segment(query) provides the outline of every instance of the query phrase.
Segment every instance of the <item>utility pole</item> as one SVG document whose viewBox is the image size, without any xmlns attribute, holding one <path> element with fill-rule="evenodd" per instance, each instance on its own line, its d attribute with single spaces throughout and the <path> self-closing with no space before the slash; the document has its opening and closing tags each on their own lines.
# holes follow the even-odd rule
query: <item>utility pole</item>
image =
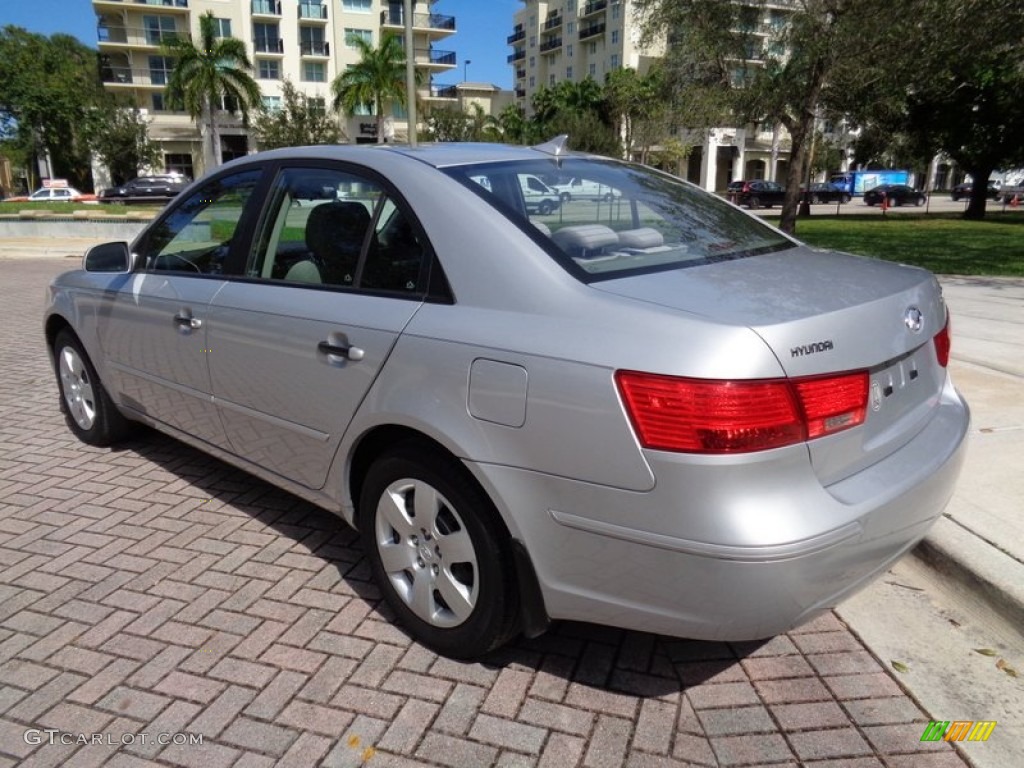
<svg viewBox="0 0 1024 768">
<path fill-rule="evenodd" d="M 404 0 L 404 35 L 406 58 L 406 85 L 407 107 L 407 127 L 408 144 L 413 147 L 417 145 L 416 128 L 417 120 L 416 111 L 415 52 L 413 46 L 413 0 Z"/>
</svg>

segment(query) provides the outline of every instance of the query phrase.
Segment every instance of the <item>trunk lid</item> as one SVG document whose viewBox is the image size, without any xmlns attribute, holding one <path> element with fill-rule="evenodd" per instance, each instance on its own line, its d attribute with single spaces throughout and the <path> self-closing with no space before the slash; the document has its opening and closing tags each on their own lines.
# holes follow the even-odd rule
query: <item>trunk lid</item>
<svg viewBox="0 0 1024 768">
<path fill-rule="evenodd" d="M 801 246 L 787 251 L 686 269 L 635 276 L 593 283 L 595 289 L 707 318 L 723 324 L 749 327 L 766 342 L 789 377 L 802 377 L 867 369 L 870 377 L 866 422 L 861 426 L 807 443 L 818 479 L 826 486 L 878 461 L 913 438 L 927 424 L 945 381 L 946 371 L 937 361 L 933 338 L 946 323 L 946 312 L 938 281 L 926 270 Z"/>
</svg>

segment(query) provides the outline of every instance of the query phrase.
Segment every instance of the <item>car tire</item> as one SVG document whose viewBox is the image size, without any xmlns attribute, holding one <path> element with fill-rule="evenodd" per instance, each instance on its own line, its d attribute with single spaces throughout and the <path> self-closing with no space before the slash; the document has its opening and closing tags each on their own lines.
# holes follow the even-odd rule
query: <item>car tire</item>
<svg viewBox="0 0 1024 768">
<path fill-rule="evenodd" d="M 610 203 L 614 201 L 614 198 L 613 193 L 609 192 L 604 195 L 603 198 L 604 201 Z"/>
<path fill-rule="evenodd" d="M 760 207 L 760 199 L 756 196 L 749 197 L 748 206 L 751 209 L 756 209 Z"/>
<path fill-rule="evenodd" d="M 922 196 L 918 196 L 915 200 L 915 206 L 919 207 L 923 205 L 926 199 Z"/>
<path fill-rule="evenodd" d="M 391 610 L 418 641 L 437 652 L 451 658 L 475 658 L 501 645 L 512 635 L 516 622 L 517 602 L 511 588 L 515 582 L 507 536 L 491 502 L 459 463 L 433 448 L 410 443 L 376 459 L 366 474 L 359 500 L 359 526 L 371 570 Z"/>
<path fill-rule="evenodd" d="M 849 194 L 844 194 L 841 199 L 841 203 L 844 204 L 851 202 L 852 198 L 853 197 Z"/>
<path fill-rule="evenodd" d="M 812 196 L 810 202 L 812 204 L 820 204 L 823 202 L 820 196 L 816 194 Z"/>
<path fill-rule="evenodd" d="M 538 207 L 538 211 L 540 215 L 549 215 L 553 210 L 553 205 L 551 201 L 548 200 L 544 200 L 539 203 Z"/>
<path fill-rule="evenodd" d="M 53 348 L 53 361 L 59 391 L 60 407 L 72 432 L 85 443 L 96 446 L 108 446 L 131 434 L 134 424 L 122 415 L 106 391 L 80 341 L 68 328 L 57 333 Z"/>
<path fill-rule="evenodd" d="M 560 199 L 563 204 L 571 202 L 572 198 L 571 193 L 567 192 L 562 192 L 560 195 Z"/>
</svg>

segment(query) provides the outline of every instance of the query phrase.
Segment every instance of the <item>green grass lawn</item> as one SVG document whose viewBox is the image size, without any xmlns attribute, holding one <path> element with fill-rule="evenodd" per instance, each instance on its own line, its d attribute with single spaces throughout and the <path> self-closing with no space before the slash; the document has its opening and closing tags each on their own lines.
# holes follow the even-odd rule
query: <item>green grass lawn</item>
<svg viewBox="0 0 1024 768">
<path fill-rule="evenodd" d="M 939 274 L 960 275 L 1024 276 L 1024 215 L 1018 212 L 1008 213 L 989 212 L 983 221 L 966 221 L 957 214 L 918 214 L 817 216 L 798 220 L 796 237 L 812 245 L 921 266 Z"/>
<path fill-rule="evenodd" d="M 59 202 L 15 202 L 1 201 L 0 206 L 0 214 L 15 215 L 24 210 L 31 211 L 40 211 L 63 216 L 70 216 L 76 211 L 86 211 L 97 216 L 106 215 L 117 217 L 124 216 L 128 213 L 144 213 L 155 216 L 164 206 L 143 204 L 136 205 Z"/>
</svg>

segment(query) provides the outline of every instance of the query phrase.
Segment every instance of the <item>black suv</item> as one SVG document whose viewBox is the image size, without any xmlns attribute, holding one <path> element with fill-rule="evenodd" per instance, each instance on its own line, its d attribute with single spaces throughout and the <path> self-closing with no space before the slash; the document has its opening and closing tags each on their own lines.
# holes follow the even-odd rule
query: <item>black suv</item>
<svg viewBox="0 0 1024 768">
<path fill-rule="evenodd" d="M 739 182 L 731 182 L 729 186 L 729 198 L 732 203 L 754 209 L 761 207 L 769 208 L 783 203 L 785 195 L 785 187 L 777 182 L 761 180 L 751 180 Z"/>
<path fill-rule="evenodd" d="M 166 202 L 173 198 L 186 187 L 190 180 L 185 176 L 174 174 L 141 176 L 128 182 L 122 186 L 104 189 L 99 196 L 99 202 L 103 203 L 122 202 Z"/>
</svg>

